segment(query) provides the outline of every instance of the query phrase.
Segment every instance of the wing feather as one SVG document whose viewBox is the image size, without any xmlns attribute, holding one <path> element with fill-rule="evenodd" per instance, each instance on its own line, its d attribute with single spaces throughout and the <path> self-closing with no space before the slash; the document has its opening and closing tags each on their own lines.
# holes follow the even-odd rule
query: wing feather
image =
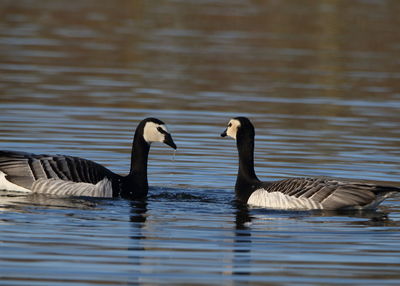
<svg viewBox="0 0 400 286">
<path fill-rule="evenodd" d="M 44 154 L 38 155 L 24 152 L 0 151 L 0 171 L 6 174 L 7 180 L 19 186 L 29 189 L 31 189 L 33 182 L 39 179 L 56 179 L 69 180 L 75 182 L 83 182 L 95 184 L 102 180 L 104 177 L 115 178 L 117 175 L 105 167 L 92 161 L 76 157 L 60 155 L 53 156 Z"/>
<path fill-rule="evenodd" d="M 56 178 L 58 179 L 59 177 L 56 172 L 55 173 L 52 167 L 51 168 L 50 160 L 46 158 L 47 159 L 44 159 L 40 160 L 42 164 L 42 170 L 45 172 L 46 176 L 44 177 L 40 177 L 36 179 L 43 178 Z M 32 169 L 32 166 L 31 167 Z"/>
<path fill-rule="evenodd" d="M 323 209 L 363 208 L 370 207 L 374 207 L 391 194 L 395 193 L 400 191 L 400 188 L 394 187 L 387 187 L 364 183 L 346 182 L 341 182 L 333 179 L 317 178 L 293 178 L 265 184 L 264 191 L 270 193 L 279 192 L 289 197 L 303 200 L 304 199 L 322 206 Z"/>
</svg>

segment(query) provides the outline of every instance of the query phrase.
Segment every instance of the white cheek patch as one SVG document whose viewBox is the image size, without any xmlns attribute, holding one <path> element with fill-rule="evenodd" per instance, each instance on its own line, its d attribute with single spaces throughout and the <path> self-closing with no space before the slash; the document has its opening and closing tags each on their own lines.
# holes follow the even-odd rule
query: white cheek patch
<svg viewBox="0 0 400 286">
<path fill-rule="evenodd" d="M 234 119 L 231 119 L 228 125 L 227 131 L 227 135 L 233 138 L 234 139 L 236 139 L 237 132 L 239 127 L 240 127 L 240 122 L 238 120 Z"/>
<path fill-rule="evenodd" d="M 146 142 L 150 144 L 150 143 L 155 142 L 163 142 L 165 138 L 165 135 L 161 133 L 158 129 L 159 128 L 160 128 L 166 132 L 168 132 L 166 126 L 164 125 L 160 125 L 153 122 L 147 122 L 144 128 L 143 136 Z"/>
</svg>

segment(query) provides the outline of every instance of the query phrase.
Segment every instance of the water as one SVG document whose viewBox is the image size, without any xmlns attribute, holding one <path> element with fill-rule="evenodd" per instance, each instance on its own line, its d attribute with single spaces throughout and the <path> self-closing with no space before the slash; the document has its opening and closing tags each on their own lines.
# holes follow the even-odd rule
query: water
<svg viewBox="0 0 400 286">
<path fill-rule="evenodd" d="M 376 211 L 360 213 L 292 212 L 247 209 L 234 203 L 233 188 L 237 166 L 237 157 L 234 141 L 218 137 L 231 117 L 241 115 L 251 117 L 256 127 L 256 170 L 260 178 L 273 180 L 294 176 L 330 176 L 399 186 L 400 160 L 400 74 L 399 70 L 400 36 L 398 32 L 400 4 L 395 1 L 179 1 L 41 1 L 20 0 L 0 2 L 0 149 L 80 156 L 100 163 L 119 173 L 128 173 L 132 136 L 137 123 L 145 117 L 154 116 L 166 122 L 178 147 L 176 154 L 168 147 L 157 143 L 152 146 L 149 159 L 150 197 L 144 203 L 118 199 L 60 198 L 0 191 L 0 285 L 124 285 L 183 284 L 248 285 L 259 284 L 282 285 L 400 285 L 400 197 L 388 199 Z"/>
</svg>

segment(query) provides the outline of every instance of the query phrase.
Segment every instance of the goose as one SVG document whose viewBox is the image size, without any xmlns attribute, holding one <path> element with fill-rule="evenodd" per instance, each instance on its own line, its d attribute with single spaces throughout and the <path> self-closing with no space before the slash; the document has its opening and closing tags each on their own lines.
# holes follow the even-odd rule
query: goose
<svg viewBox="0 0 400 286">
<path fill-rule="evenodd" d="M 146 198 L 148 192 L 147 163 L 151 142 L 161 142 L 175 149 L 177 148 L 165 125 L 161 120 L 154 118 L 146 118 L 139 123 L 135 132 L 132 145 L 130 171 L 128 175 L 123 176 L 115 173 L 103 166 L 90 160 L 77 157 L 62 155 L 50 155 L 11 151 L 0 151 L 0 190 L 41 193 L 65 196 L 117 197 L 136 199 Z"/>
<path fill-rule="evenodd" d="M 236 199 L 240 202 L 247 203 L 249 206 L 262 208 L 286 210 L 341 210 L 352 209 L 356 210 L 369 209 L 374 209 L 385 199 L 399 192 L 400 188 L 391 186 L 385 186 L 359 182 L 347 182 L 334 179 L 314 177 L 316 178 L 291 178 L 270 182 L 266 182 L 260 181 L 256 175 L 254 168 L 254 141 L 255 133 L 254 126 L 247 117 L 235 117 L 229 121 L 227 128 L 220 136 L 224 137 L 228 136 L 236 140 L 237 147 L 239 155 L 239 167 L 235 187 Z"/>
</svg>

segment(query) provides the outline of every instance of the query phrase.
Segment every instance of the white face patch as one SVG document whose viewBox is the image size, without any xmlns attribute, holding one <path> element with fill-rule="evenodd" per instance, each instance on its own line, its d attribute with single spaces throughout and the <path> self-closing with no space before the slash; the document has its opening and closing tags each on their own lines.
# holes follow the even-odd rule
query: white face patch
<svg viewBox="0 0 400 286">
<path fill-rule="evenodd" d="M 227 131 L 226 130 L 227 135 L 234 139 L 236 139 L 237 132 L 239 127 L 241 126 L 240 121 L 235 119 L 231 119 L 228 124 Z"/>
<path fill-rule="evenodd" d="M 165 139 L 165 135 L 158 130 L 158 128 L 160 128 L 166 132 L 168 133 L 168 131 L 165 125 L 161 124 L 157 124 L 153 122 L 147 122 L 144 128 L 143 136 L 146 142 L 149 144 L 153 142 L 163 142 Z"/>
</svg>

